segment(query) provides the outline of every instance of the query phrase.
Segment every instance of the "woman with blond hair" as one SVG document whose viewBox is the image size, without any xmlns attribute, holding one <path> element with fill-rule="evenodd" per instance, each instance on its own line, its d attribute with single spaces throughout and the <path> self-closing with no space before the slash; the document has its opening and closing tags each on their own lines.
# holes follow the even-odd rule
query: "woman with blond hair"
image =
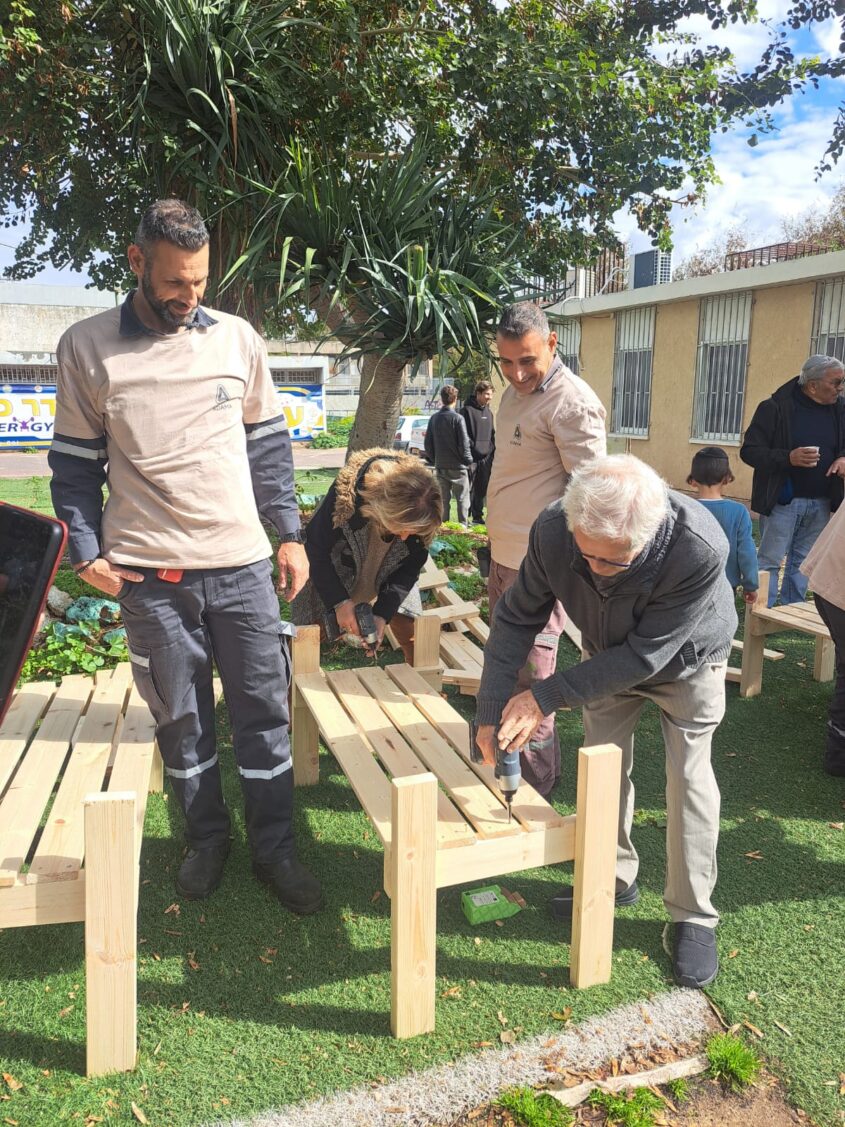
<svg viewBox="0 0 845 1127">
<path fill-rule="evenodd" d="M 306 527 L 305 544 L 310 566 L 310 580 L 291 604 L 291 618 L 297 625 L 320 623 L 331 637 L 334 617 L 340 632 L 361 637 L 354 609 L 360 602 L 372 603 L 379 643 L 389 622 L 408 662 L 413 658 L 414 618 L 422 614 L 422 603 L 415 585 L 427 557 L 427 550 L 442 522 L 442 502 L 439 486 L 428 468 L 413 456 L 377 448 L 352 453 Z"/>
</svg>

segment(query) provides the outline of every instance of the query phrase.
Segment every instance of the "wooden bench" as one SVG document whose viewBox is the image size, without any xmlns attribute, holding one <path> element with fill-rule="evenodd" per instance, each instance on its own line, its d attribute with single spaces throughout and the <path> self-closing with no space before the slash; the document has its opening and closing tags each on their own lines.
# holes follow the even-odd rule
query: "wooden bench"
<svg viewBox="0 0 845 1127">
<path fill-rule="evenodd" d="M 615 746 L 583 749 L 579 752 L 576 815 L 562 816 L 526 783 L 518 789 L 510 822 L 491 768 L 470 762 L 468 724 L 419 673 L 406 664 L 322 673 L 319 664 L 319 627 L 300 627 L 293 647 L 292 742 L 295 781 L 300 786 L 318 781 L 319 734 L 342 768 L 384 847 L 384 888 L 391 900 L 391 1031 L 395 1037 L 408 1037 L 434 1029 L 436 889 L 575 859 L 575 896 L 569 976 L 574 987 L 584 987 L 610 980 L 621 754 Z"/>
<path fill-rule="evenodd" d="M 129 663 L 99 673 L 95 678 L 67 676 L 58 688 L 52 683 L 31 683 L 17 691 L 0 732 L 0 928 L 85 921 L 87 1048 L 86 1069 L 88 1076 L 133 1069 L 136 1063 L 137 913 L 140 850 L 148 790 L 162 790 L 162 765 L 154 742 L 154 721 L 133 686 Z"/>
<path fill-rule="evenodd" d="M 449 578 L 446 572 L 438 568 L 429 556 L 418 581 L 419 590 L 430 592 L 436 605 L 425 608 L 415 627 L 415 648 L 414 667 L 434 684 L 439 675 L 439 683 L 456 685 L 462 694 L 473 695 L 478 692 L 483 666 L 483 647 L 489 636 L 489 626 L 482 620 L 479 607 L 462 599 L 449 584 Z M 388 626 L 387 637 L 395 649 L 398 644 Z"/>
<path fill-rule="evenodd" d="M 739 684 L 741 697 L 752 697 L 761 693 L 764 655 L 764 639 L 766 635 L 786 630 L 803 632 L 815 638 L 813 676 L 815 680 L 823 682 L 832 680 L 834 675 L 835 649 L 829 631 L 812 603 L 805 602 L 767 608 L 769 580 L 768 572 L 761 570 L 756 601 L 746 606 L 745 619 L 745 631 Z"/>
</svg>

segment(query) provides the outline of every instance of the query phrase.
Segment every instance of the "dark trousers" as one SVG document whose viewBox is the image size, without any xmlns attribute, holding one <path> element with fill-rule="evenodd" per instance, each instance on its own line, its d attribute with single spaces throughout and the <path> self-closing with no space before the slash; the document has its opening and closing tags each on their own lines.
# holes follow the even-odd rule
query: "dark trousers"
<svg viewBox="0 0 845 1127">
<path fill-rule="evenodd" d="M 246 828 L 253 855 L 260 862 L 275 862 L 293 853 L 292 805 L 293 785 L 289 739 L 288 689 L 290 678 L 290 661 L 268 559 L 245 567 L 186 571 L 178 584 L 161 581 L 151 569 L 135 568 L 145 575 L 142 583 L 124 583 L 120 598 L 134 680 L 155 719 L 157 742 L 175 795 L 186 817 L 186 838 L 191 848 L 202 848 L 227 840 L 231 823 L 223 798 L 215 736 L 212 661 L 216 663 L 223 685 L 232 727 L 234 750 L 244 796 Z"/>
<path fill-rule="evenodd" d="M 845 773 L 845 610 L 826 600 L 818 594 L 814 594 L 814 601 L 820 616 L 830 632 L 835 648 L 835 682 L 828 715 L 826 750 L 824 760 L 826 769 L 834 768 L 839 773 Z"/>
<path fill-rule="evenodd" d="M 488 456 L 482 460 L 474 464 L 470 469 L 470 514 L 472 522 L 476 524 L 483 522 L 483 514 L 492 466 L 492 456 Z"/>
</svg>

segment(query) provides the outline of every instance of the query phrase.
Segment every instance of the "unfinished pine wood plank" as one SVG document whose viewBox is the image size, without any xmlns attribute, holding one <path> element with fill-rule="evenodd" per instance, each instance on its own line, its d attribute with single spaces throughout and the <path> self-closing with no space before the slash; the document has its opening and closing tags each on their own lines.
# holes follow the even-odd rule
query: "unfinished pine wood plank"
<svg viewBox="0 0 845 1127">
<path fill-rule="evenodd" d="M 403 665 L 395 665 L 386 669 L 390 676 L 414 702 L 420 711 L 445 738 L 499 802 L 503 801 L 492 767 L 471 761 L 469 746 L 469 726 L 456 710 L 438 694 L 432 692 L 426 684 L 414 676 L 414 671 Z M 533 787 L 522 781 L 512 804 L 512 816 L 526 831 L 538 830 L 562 824 L 565 819 Z"/>
<path fill-rule="evenodd" d="M 390 775 L 395 778 L 426 774 L 427 770 L 359 679 L 354 670 L 327 672 L 326 677 L 333 692 Z M 472 829 L 444 792 L 438 790 L 438 817 L 437 840 L 438 848 L 473 844 L 476 839 Z"/>
<path fill-rule="evenodd" d="M 0 794 L 3 790 L 15 770 L 39 720 L 45 711 L 56 691 L 56 686 L 51 682 L 37 682 L 24 685 L 15 693 L 9 709 L 0 729 Z"/>
<path fill-rule="evenodd" d="M 417 708 L 413 701 L 394 683 L 384 670 L 376 668 L 358 670 L 359 678 L 425 764 L 440 780 L 454 802 L 482 837 L 519 834 L 520 830 L 517 822 L 508 823 L 507 813 L 499 800 L 475 776 L 467 764 Z M 408 666 L 390 666 L 390 670 L 407 669 L 424 685 L 424 680 Z"/>
<path fill-rule="evenodd" d="M 817 637 L 815 641 L 813 675 L 814 679 L 820 682 L 828 682 L 834 679 L 835 667 L 835 647 L 831 638 Z"/>
<path fill-rule="evenodd" d="M 390 813 L 391 809 L 390 784 L 374 757 L 371 749 L 358 732 L 353 721 L 347 714 L 321 673 L 299 674 L 295 680 L 304 703 L 315 718 L 324 741 L 346 775 L 355 793 L 383 843 L 390 841 Z"/>
<path fill-rule="evenodd" d="M 55 695 L 0 807 L 0 887 L 7 887 L 15 883 L 16 877 L 26 857 L 46 806 L 68 753 L 73 735 L 80 717 L 93 692 L 94 684 L 90 678 L 77 675 L 64 678 Z"/>
<path fill-rule="evenodd" d="M 136 1058 L 137 1026 L 137 951 L 136 915 L 139 876 L 135 848 L 135 797 L 131 794 L 117 792 L 109 794 L 96 793 L 85 797 L 84 814 L 86 867 L 85 930 L 87 1055 L 85 1072 L 90 1076 L 134 1069 Z"/>
<path fill-rule="evenodd" d="M 394 779 L 391 787 L 393 843 L 390 849 L 391 889 L 391 1032 L 398 1039 L 433 1031 L 435 1022 L 436 900 L 435 874 L 437 778 L 429 772 L 418 776 Z"/>
<path fill-rule="evenodd" d="M 76 922 L 84 920 L 85 904 L 85 870 L 82 869 L 76 880 L 27 884 L 24 877 L 19 877 L 15 884 L 0 890 L 0 928 L 24 927 Z"/>
<path fill-rule="evenodd" d="M 448 586 L 449 580 L 448 573 L 433 566 L 431 569 L 425 567 L 418 578 L 417 585 L 421 591 L 431 590 L 443 586 Z"/>
<path fill-rule="evenodd" d="M 725 677 L 726 682 L 731 683 L 740 683 L 742 675 L 741 669 L 730 667 L 726 668 Z"/>
<path fill-rule="evenodd" d="M 453 622 L 457 620 L 465 620 L 479 615 L 479 609 L 475 604 L 460 600 L 453 604 L 425 608 L 424 617 L 433 617 L 438 619 L 441 624 Z"/>
<path fill-rule="evenodd" d="M 136 799 L 136 861 L 139 857 L 143 836 L 143 828 L 151 773 L 157 752 L 155 741 L 155 722 L 146 704 L 134 689 L 127 705 L 107 791 L 135 793 Z"/>
<path fill-rule="evenodd" d="M 581 633 L 579 629 L 567 615 L 564 622 L 564 633 L 580 652 L 582 649 L 582 642 Z"/>
<path fill-rule="evenodd" d="M 126 687 L 122 682 L 103 679 L 93 690 L 74 751 L 69 761 L 27 876 L 27 883 L 75 879 L 79 872 L 84 853 L 84 827 L 82 805 L 86 795 L 101 790 L 117 726 L 121 723 Z"/>
<path fill-rule="evenodd" d="M 440 620 L 425 614 L 415 620 L 414 631 L 414 646 L 413 657 L 414 667 L 437 692 L 442 688 L 442 680 L 439 647 L 442 630 Z"/>
<path fill-rule="evenodd" d="M 570 978 L 573 987 L 584 988 L 609 981 L 611 974 L 615 896 L 615 877 L 617 834 L 621 773 L 621 751 L 616 745 L 603 745 L 579 750 L 576 810 L 576 838 Z"/>
<path fill-rule="evenodd" d="M 465 650 L 457 643 L 461 635 L 443 633 L 440 640 L 440 651 L 442 659 L 450 670 L 456 671 L 465 678 L 480 680 L 482 669 L 481 664 L 468 656 Z"/>
<path fill-rule="evenodd" d="M 514 837 L 504 837 L 479 840 L 473 849 L 438 851 L 436 867 L 436 882 L 438 888 L 502 877 L 509 873 L 519 873 L 530 869 L 573 860 L 575 855 L 575 816 L 563 818 L 563 825 L 549 827 L 533 832 L 523 832 Z"/>
<path fill-rule="evenodd" d="M 292 648 L 292 661 L 293 683 L 291 689 L 291 751 L 293 763 L 294 781 L 296 785 L 313 785 L 319 781 L 319 747 L 316 721 L 299 693 L 298 680 L 300 675 L 311 675 L 317 673 L 320 667 L 320 653 L 319 646 L 320 626 L 305 626 L 297 629 Z"/>
</svg>

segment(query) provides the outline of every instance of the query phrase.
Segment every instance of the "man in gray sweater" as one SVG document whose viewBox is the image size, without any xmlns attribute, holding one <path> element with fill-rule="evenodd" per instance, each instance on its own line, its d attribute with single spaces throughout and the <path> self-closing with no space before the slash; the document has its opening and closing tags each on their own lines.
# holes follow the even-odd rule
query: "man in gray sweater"
<svg viewBox="0 0 845 1127">
<path fill-rule="evenodd" d="M 667 861 L 664 902 L 674 924 L 673 967 L 678 983 L 699 988 L 714 980 L 719 969 L 714 930 L 719 918 L 710 898 L 715 884 L 720 798 L 710 759 L 712 735 L 724 715 L 726 662 L 737 624 L 733 594 L 724 573 L 729 546 L 714 517 L 695 501 L 668 490 L 657 474 L 634 456 L 599 457 L 575 469 L 563 499 L 547 506 L 532 527 L 528 550 L 515 583 L 501 599 L 494 613 L 477 703 L 478 745 L 492 764 L 494 726 L 499 725 L 499 743 L 524 745 L 543 718 L 562 708 L 582 708 L 586 746 L 613 743 L 623 750 L 623 767 L 617 857 L 617 905 L 633 904 L 638 898 L 638 857 L 630 836 L 635 802 L 632 780 L 634 729 L 646 700 L 659 708 L 666 755 Z M 557 598 L 582 635 L 583 663 L 555 674 L 514 695 L 518 671 Z M 552 900 L 552 912 L 558 919 L 572 915 L 571 888 Z"/>
</svg>

